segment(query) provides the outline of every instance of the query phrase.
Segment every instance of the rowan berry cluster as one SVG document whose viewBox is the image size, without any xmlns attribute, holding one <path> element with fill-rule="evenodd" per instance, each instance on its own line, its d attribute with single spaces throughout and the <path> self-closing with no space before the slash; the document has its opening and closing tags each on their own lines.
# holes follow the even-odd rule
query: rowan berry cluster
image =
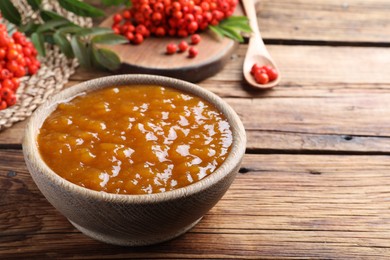
<svg viewBox="0 0 390 260">
<path fill-rule="evenodd" d="M 217 25 L 222 20 L 232 15 L 239 0 L 132 0 L 133 5 L 132 7 L 114 15 L 112 28 L 117 34 L 121 34 L 128 38 L 131 43 L 138 44 L 142 43 L 144 39 L 152 35 L 161 37 L 166 35 L 173 36 L 186 37 L 193 34 L 198 31 L 204 30 L 210 25 Z"/>
<path fill-rule="evenodd" d="M 260 84 L 266 84 L 277 79 L 278 77 L 278 73 L 276 69 L 268 65 L 261 66 L 261 65 L 255 63 L 251 68 L 251 73 L 253 76 L 256 82 Z"/>
<path fill-rule="evenodd" d="M 33 44 L 20 32 L 16 31 L 11 36 L 8 34 L 6 26 L 4 24 L 0 24 L 0 110 L 6 109 L 6 108 L 15 104 L 16 102 L 16 97 L 15 93 L 20 84 L 20 78 L 28 74 L 34 74 L 38 71 L 40 64 L 36 58 L 37 52 Z"/>
</svg>

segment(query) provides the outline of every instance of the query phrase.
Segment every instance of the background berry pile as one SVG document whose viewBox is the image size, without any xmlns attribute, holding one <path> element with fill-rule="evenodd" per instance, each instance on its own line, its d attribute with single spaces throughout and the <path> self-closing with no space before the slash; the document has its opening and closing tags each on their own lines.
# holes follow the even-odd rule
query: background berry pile
<svg viewBox="0 0 390 260">
<path fill-rule="evenodd" d="M 4 24 L 0 24 L 0 110 L 6 109 L 6 108 L 15 104 L 16 102 L 16 98 L 15 93 L 20 84 L 20 78 L 28 74 L 35 74 L 40 67 L 40 63 L 36 58 L 37 52 L 34 46 L 25 36 L 25 35 L 17 31 L 12 34 L 12 37 L 8 34 L 6 26 Z"/>
<path fill-rule="evenodd" d="M 166 35 L 184 37 L 193 34 L 198 31 L 206 29 L 210 25 L 217 25 L 222 20 L 232 15 L 237 5 L 238 0 L 144 0 L 132 0 L 133 6 L 130 8 L 114 15 L 112 29 L 118 34 L 122 34 L 131 42 L 135 44 L 139 44 L 143 42 L 144 38 L 148 37 L 152 34 L 161 37 Z"/>
</svg>

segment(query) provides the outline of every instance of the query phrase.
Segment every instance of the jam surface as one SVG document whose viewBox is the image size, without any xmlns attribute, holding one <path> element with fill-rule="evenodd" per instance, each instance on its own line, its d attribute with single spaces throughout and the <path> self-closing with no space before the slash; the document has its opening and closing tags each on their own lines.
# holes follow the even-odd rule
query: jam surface
<svg viewBox="0 0 390 260">
<path fill-rule="evenodd" d="M 55 111 L 46 119 L 40 130 L 37 141 L 41 156 L 45 162 L 54 172 L 73 183 L 89 189 L 119 194 L 146 194 L 170 191 L 197 182 L 215 171 L 227 157 L 232 141 L 232 135 L 229 124 L 223 114 L 209 103 L 198 97 L 166 87 L 141 85 L 107 88 L 78 96 L 66 103 L 59 104 Z"/>
</svg>

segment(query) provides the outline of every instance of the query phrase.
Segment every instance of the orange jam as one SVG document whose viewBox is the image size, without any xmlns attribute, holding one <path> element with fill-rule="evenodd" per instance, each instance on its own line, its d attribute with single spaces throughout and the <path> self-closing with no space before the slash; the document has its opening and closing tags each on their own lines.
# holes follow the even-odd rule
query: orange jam
<svg viewBox="0 0 390 260">
<path fill-rule="evenodd" d="M 197 182 L 215 171 L 227 157 L 232 141 L 232 134 L 227 119 L 214 106 L 199 97 L 166 87 L 137 85 L 108 88 L 77 96 L 67 103 L 61 103 L 42 125 L 38 138 L 39 151 L 44 161 L 54 172 L 73 183 L 94 190 L 120 194 L 146 194 L 170 191 Z"/>
</svg>

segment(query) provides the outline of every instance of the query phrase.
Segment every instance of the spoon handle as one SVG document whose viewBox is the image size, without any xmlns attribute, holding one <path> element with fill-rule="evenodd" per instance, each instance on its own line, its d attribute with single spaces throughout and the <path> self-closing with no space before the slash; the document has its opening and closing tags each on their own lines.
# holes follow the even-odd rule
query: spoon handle
<svg viewBox="0 0 390 260">
<path fill-rule="evenodd" d="M 243 6 L 246 14 L 249 20 L 249 24 L 252 30 L 252 33 L 256 35 L 257 35 L 258 32 L 260 35 L 260 31 L 258 25 L 257 16 L 255 6 L 255 1 L 253 0 L 242 0 Z"/>
<path fill-rule="evenodd" d="M 248 52 L 249 54 L 253 54 L 257 52 L 260 50 L 264 56 L 271 60 L 273 59 L 267 50 L 264 42 L 261 36 L 260 30 L 258 24 L 255 5 L 256 0 L 242 0 L 243 6 L 246 14 L 249 20 L 249 24 L 252 30 L 252 32 L 251 36 L 249 40 Z"/>
</svg>

